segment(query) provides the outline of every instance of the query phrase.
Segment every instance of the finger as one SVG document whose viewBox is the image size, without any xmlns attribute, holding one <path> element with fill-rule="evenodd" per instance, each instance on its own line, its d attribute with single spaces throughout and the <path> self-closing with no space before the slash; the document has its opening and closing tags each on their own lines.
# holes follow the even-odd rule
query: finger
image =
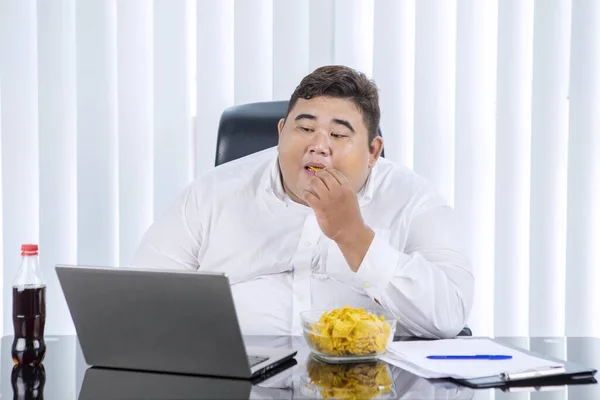
<svg viewBox="0 0 600 400">
<path fill-rule="evenodd" d="M 329 197 L 329 190 L 323 181 L 317 177 L 312 177 L 309 182 L 309 187 L 313 193 L 317 195 L 319 199 L 320 201 Z"/>
<path fill-rule="evenodd" d="M 310 191 L 306 190 L 303 193 L 303 198 L 306 203 L 312 208 L 315 203 L 319 200 L 319 197 L 314 193 Z"/>
<path fill-rule="evenodd" d="M 349 184 L 349 182 L 347 178 L 346 178 L 344 174 L 337 170 L 328 168 L 327 171 L 337 180 L 340 185 L 344 186 L 348 184 Z"/>
<path fill-rule="evenodd" d="M 317 172 L 316 175 L 319 179 L 321 179 L 329 191 L 332 191 L 335 187 L 339 187 L 340 185 L 339 181 L 333 176 L 329 170 L 325 169 Z"/>
</svg>

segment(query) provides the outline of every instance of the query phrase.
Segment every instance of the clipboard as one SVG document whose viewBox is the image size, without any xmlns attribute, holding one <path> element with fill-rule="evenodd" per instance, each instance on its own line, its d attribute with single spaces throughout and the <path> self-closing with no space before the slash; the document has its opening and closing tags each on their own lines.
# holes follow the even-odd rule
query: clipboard
<svg viewBox="0 0 600 400">
<path fill-rule="evenodd" d="M 597 370 L 585 367 L 576 363 L 566 361 L 547 356 L 502 342 L 498 342 L 505 346 L 539 358 L 562 364 L 565 367 L 555 371 L 544 371 L 538 374 L 534 373 L 536 371 L 507 371 L 506 376 L 495 376 L 471 379 L 449 379 L 454 382 L 472 388 L 498 388 L 504 391 L 510 391 L 511 388 L 530 388 L 534 390 L 544 387 L 597 383 L 595 376 Z M 528 375 L 527 372 L 533 372 Z"/>
</svg>

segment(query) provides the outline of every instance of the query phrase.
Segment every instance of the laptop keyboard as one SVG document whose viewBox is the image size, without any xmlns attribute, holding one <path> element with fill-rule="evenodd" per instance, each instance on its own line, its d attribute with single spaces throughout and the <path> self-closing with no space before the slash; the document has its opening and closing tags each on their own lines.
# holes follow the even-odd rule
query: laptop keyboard
<svg viewBox="0 0 600 400">
<path fill-rule="evenodd" d="M 252 367 L 265 361 L 269 359 L 269 357 L 257 356 L 248 355 L 248 359 L 249 361 L 250 367 Z"/>
</svg>

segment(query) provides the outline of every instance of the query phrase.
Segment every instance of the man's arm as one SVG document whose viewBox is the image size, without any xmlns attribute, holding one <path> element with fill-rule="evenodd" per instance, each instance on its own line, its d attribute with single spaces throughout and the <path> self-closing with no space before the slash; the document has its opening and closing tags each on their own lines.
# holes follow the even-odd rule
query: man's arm
<svg viewBox="0 0 600 400">
<path fill-rule="evenodd" d="M 198 254 L 201 246 L 202 234 L 200 219 L 200 206 L 197 194 L 197 181 L 189 186 L 175 202 L 160 218 L 156 220 L 143 237 L 142 241 L 136 252 L 132 263 L 134 267 L 157 269 L 184 270 L 196 271 L 199 267 Z"/>
<path fill-rule="evenodd" d="M 474 279 L 468 258 L 460 251 L 459 235 L 456 218 L 453 210 L 446 206 L 436 206 L 414 217 L 410 224 L 406 247 L 402 252 L 390 244 L 387 238 L 375 235 L 355 275 L 368 296 L 398 317 L 401 324 L 413 334 L 420 336 L 442 338 L 455 337 L 465 325 L 473 302 Z"/>
<path fill-rule="evenodd" d="M 446 206 L 439 196 L 430 191 L 423 194 L 422 203 L 414 213 L 408 227 L 407 242 L 404 249 L 395 248 L 387 238 L 376 234 L 364 223 L 356 195 L 349 186 L 347 180 L 340 172 L 333 169 L 325 169 L 317 172 L 315 177 L 311 179 L 309 190 L 304 191 L 304 199 L 314 211 L 321 230 L 338 245 L 348 264 L 368 296 L 398 317 L 401 324 L 415 335 L 429 337 L 453 337 L 463 328 L 472 306 L 474 281 L 469 260 L 460 252 L 459 234 L 454 212 L 450 207 Z"/>
<path fill-rule="evenodd" d="M 375 235 L 374 231 L 364 224 L 361 224 L 353 229 L 347 231 L 347 234 L 336 239 L 336 243 L 344 256 L 346 261 L 353 272 L 357 272 L 374 239 Z"/>
</svg>

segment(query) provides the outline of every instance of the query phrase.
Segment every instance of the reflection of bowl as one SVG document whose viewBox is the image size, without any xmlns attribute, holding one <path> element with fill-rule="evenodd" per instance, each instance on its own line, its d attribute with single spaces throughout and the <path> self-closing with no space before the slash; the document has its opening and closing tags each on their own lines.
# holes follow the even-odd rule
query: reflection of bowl
<svg viewBox="0 0 600 400">
<path fill-rule="evenodd" d="M 396 398 L 391 372 L 387 363 L 380 361 L 360 363 L 330 364 L 319 361 L 311 357 L 307 362 L 307 373 L 302 378 L 302 391 L 305 396 L 313 398 L 357 399 Z"/>
<path fill-rule="evenodd" d="M 317 310 L 307 311 L 300 314 L 304 336 L 309 347 L 318 358 L 328 362 L 351 362 L 373 360 L 384 353 L 388 345 L 393 339 L 396 326 L 396 318 L 384 312 L 345 307 L 329 311 L 325 310 Z"/>
</svg>

